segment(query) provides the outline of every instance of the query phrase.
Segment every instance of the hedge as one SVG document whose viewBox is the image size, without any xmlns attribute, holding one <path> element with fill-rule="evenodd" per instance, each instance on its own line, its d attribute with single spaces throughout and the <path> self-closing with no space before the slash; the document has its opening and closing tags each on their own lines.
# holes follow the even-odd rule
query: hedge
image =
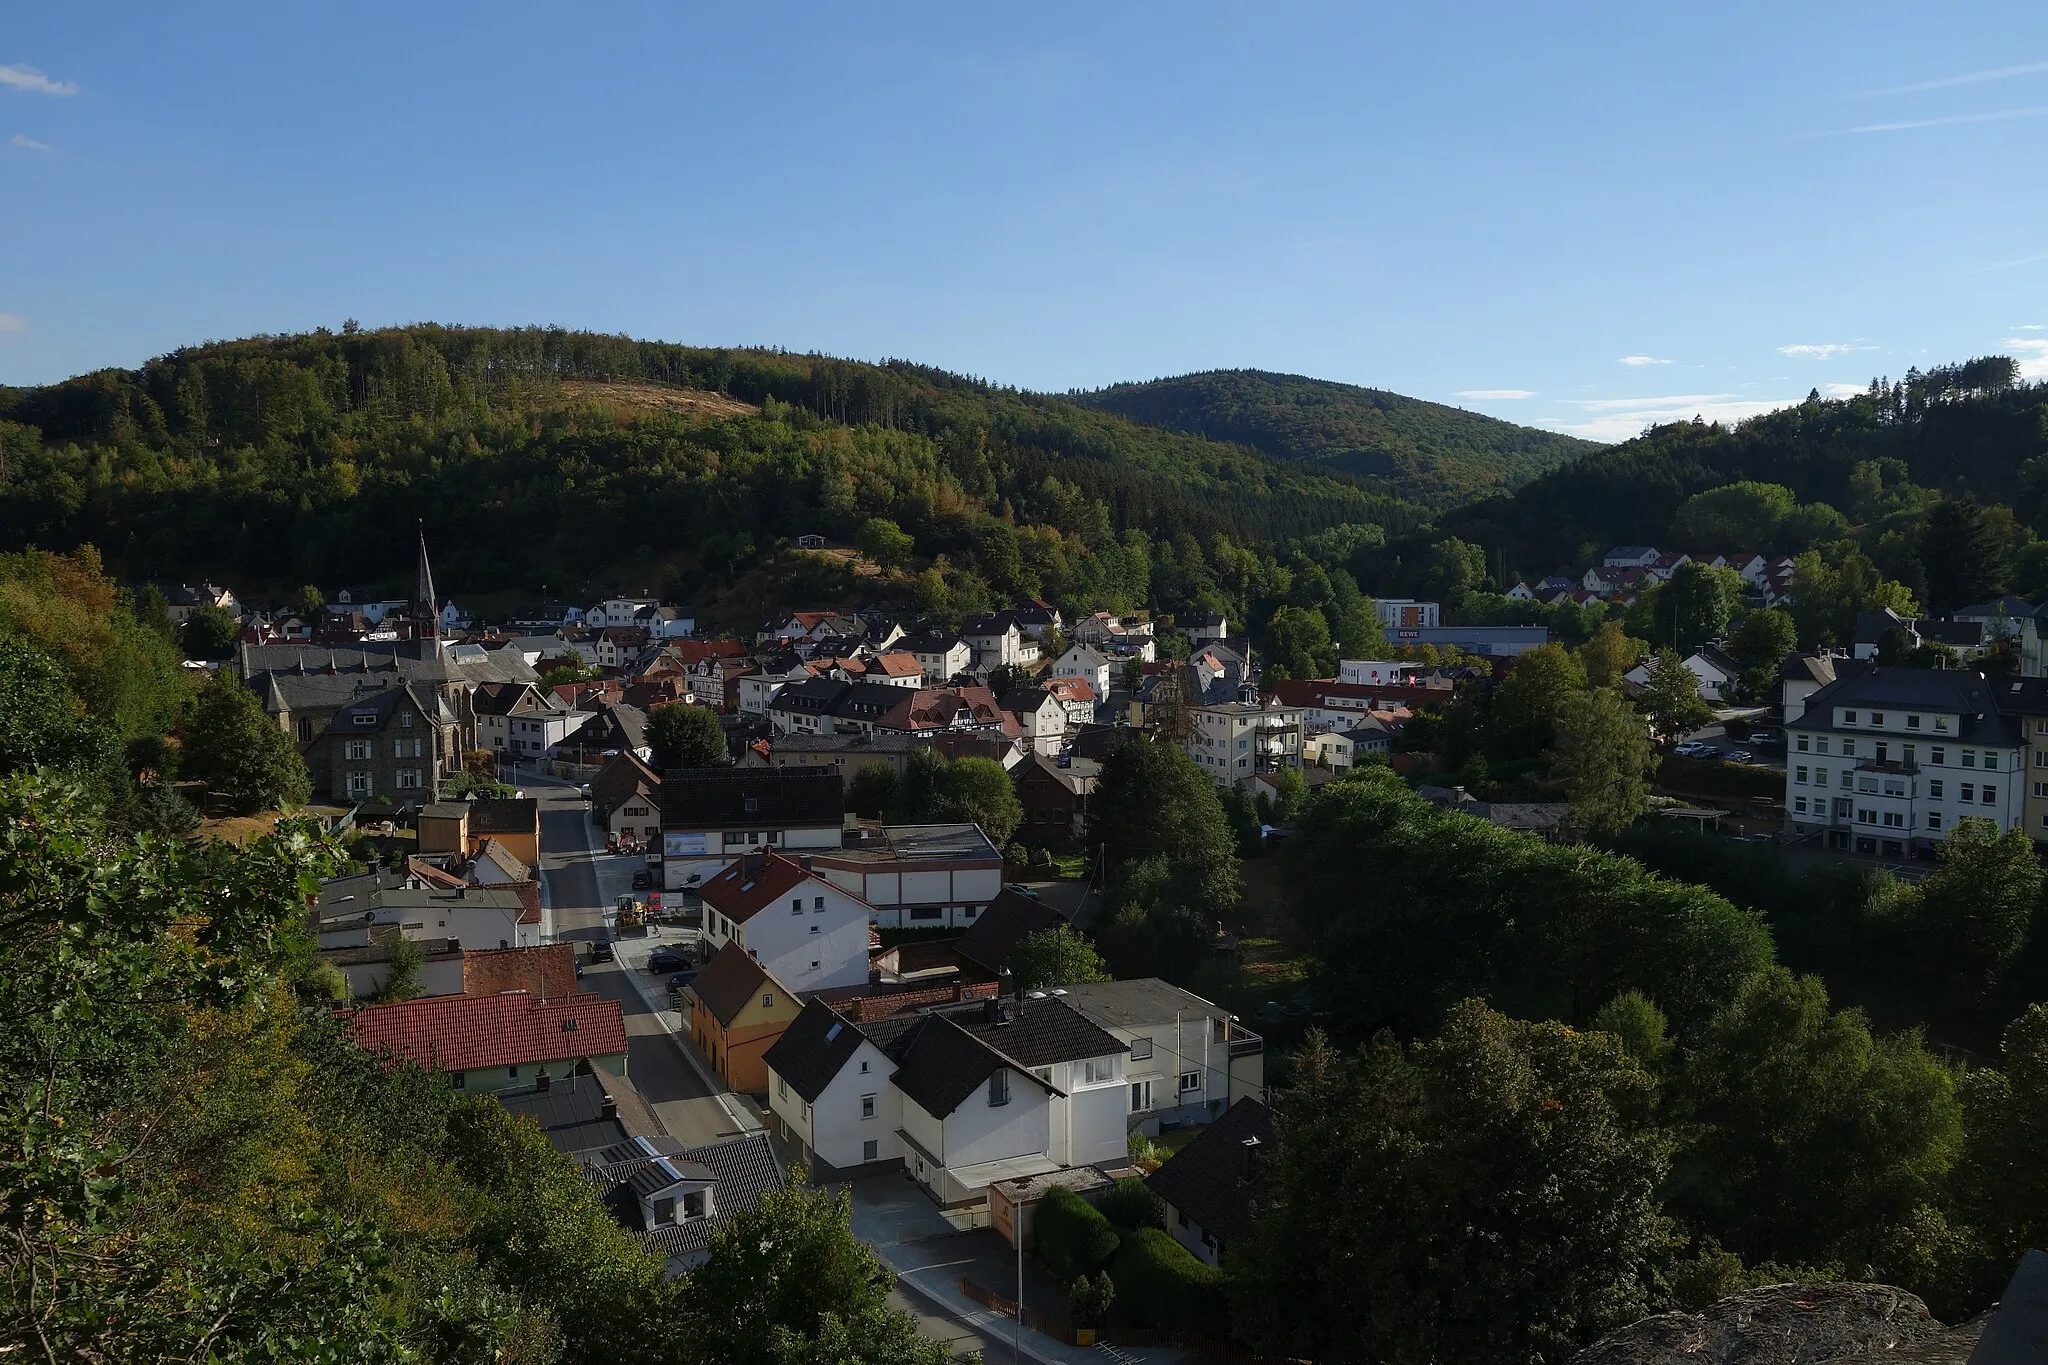
<svg viewBox="0 0 2048 1365">
<path fill-rule="evenodd" d="M 1164 1227 L 1163 1203 L 1140 1176 L 1120 1179 L 1099 1206 L 1102 1213 L 1116 1229 L 1127 1233 L 1143 1227 Z"/>
<path fill-rule="evenodd" d="M 1203 1263 L 1165 1231 L 1146 1227 L 1123 1241 L 1110 1267 L 1119 1307 L 1135 1325 L 1193 1329 L 1221 1339 L 1229 1335 L 1229 1323 L 1223 1271 Z"/>
<path fill-rule="evenodd" d="M 1118 1249 L 1119 1237 L 1107 1218 L 1086 1200 L 1065 1187 L 1053 1187 L 1038 1205 L 1033 1223 L 1037 1255 L 1063 1283 L 1069 1283 L 1100 1268 Z"/>
</svg>

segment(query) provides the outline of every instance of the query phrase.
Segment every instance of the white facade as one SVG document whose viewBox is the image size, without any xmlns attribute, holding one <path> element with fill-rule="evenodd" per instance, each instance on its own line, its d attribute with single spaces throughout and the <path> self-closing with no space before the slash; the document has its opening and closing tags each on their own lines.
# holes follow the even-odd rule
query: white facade
<svg viewBox="0 0 2048 1365">
<path fill-rule="evenodd" d="M 1301 709 L 1281 706 L 1259 707 L 1239 702 L 1188 708 L 1192 729 L 1182 747 L 1220 786 L 1239 785 L 1262 773 L 1285 767 L 1300 768 L 1302 760 L 1305 716 Z"/>
<path fill-rule="evenodd" d="M 663 855 L 663 885 L 665 890 L 685 890 L 710 880 L 746 851 L 768 848 L 800 854 L 807 851 L 839 849 L 843 841 L 842 826 L 838 825 L 746 830 L 664 830 L 661 836 Z"/>
<path fill-rule="evenodd" d="M 1055 660 L 1050 668 L 1054 678 L 1078 678 L 1087 682 L 1099 700 L 1109 695 L 1112 669 L 1109 659 L 1099 651 L 1087 644 L 1074 644 Z"/>
<path fill-rule="evenodd" d="M 1432 628 L 1440 625 L 1440 603 L 1411 599 L 1383 598 L 1375 600 L 1375 608 L 1383 627 L 1398 628 Z"/>
<path fill-rule="evenodd" d="M 1959 713 L 1826 704 L 1823 711 L 1811 711 L 1789 727 L 1785 809 L 1790 830 L 1820 836 L 1824 846 L 1880 856 L 1900 856 L 1939 841 L 1964 818 L 1994 820 L 2003 831 L 2024 823 L 2025 786 L 2024 749 L 2016 744 L 1960 741 L 1964 719 Z"/>
<path fill-rule="evenodd" d="M 1701 698 L 1710 703 L 1719 703 L 1730 699 L 1734 684 L 1738 681 L 1737 675 L 1721 666 L 1705 654 L 1696 651 L 1683 659 L 1685 667 L 1694 675 L 1696 691 Z M 1652 675 L 1650 665 L 1643 662 L 1623 675 L 1626 680 L 1640 686 L 1647 686 Z"/>
<path fill-rule="evenodd" d="M 901 859 L 839 859 L 821 855 L 813 860 L 815 872 L 873 906 L 875 924 L 885 928 L 969 927 L 1001 890 L 1003 867 L 1000 853 L 983 838 L 986 855 L 962 860 L 920 859 L 912 856 Z"/>
<path fill-rule="evenodd" d="M 975 650 L 963 640 L 955 638 L 950 640 L 940 649 L 928 649 L 921 640 L 911 650 L 925 676 L 933 686 L 944 686 L 956 675 L 964 672 L 974 665 Z"/>
<path fill-rule="evenodd" d="M 463 891 L 426 889 L 381 891 L 365 916 L 346 923 L 325 923 L 316 934 L 319 949 L 359 946 L 369 943 L 369 925 L 397 924 L 405 938 L 417 940 L 457 939 L 465 950 L 538 946 L 540 923 L 520 923 L 525 908 L 516 891 L 475 887 Z"/>
<path fill-rule="evenodd" d="M 585 612 L 583 618 L 584 624 L 594 629 L 641 624 L 635 619 L 642 609 L 659 605 L 654 598 L 611 598 Z"/>
<path fill-rule="evenodd" d="M 1422 665 L 1411 662 L 1340 660 L 1338 681 L 1345 684 L 1369 686 L 1394 685 L 1410 685 L 1422 671 Z"/>
<path fill-rule="evenodd" d="M 902 1096 L 889 1082 L 895 1065 L 866 1039 L 811 1104 L 769 1068 L 768 1091 L 770 1108 L 820 1161 L 842 1170 L 876 1162 L 902 1159 L 904 1149 L 896 1131 L 904 1126 Z"/>
<path fill-rule="evenodd" d="M 531 757 L 545 754 L 561 744 L 591 719 L 594 713 L 556 708 L 513 715 L 507 718 L 507 751 L 521 757 Z"/>
<path fill-rule="evenodd" d="M 707 956 L 734 938 L 762 967 L 796 993 L 803 993 L 869 982 L 869 908 L 836 885 L 811 875 L 774 901 L 738 923 L 728 919 L 707 900 L 704 909 L 703 935 Z"/>
</svg>

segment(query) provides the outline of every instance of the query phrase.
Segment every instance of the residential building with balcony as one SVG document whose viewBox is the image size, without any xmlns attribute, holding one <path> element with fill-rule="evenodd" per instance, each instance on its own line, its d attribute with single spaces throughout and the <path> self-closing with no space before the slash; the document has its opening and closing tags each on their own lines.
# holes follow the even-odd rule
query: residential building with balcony
<svg viewBox="0 0 2048 1365">
<path fill-rule="evenodd" d="M 1190 725 L 1182 747 L 1221 786 L 1246 785 L 1259 775 L 1303 766 L 1305 711 L 1300 707 L 1274 703 L 1258 704 L 1240 701 L 1226 701 L 1186 708 Z"/>
<path fill-rule="evenodd" d="M 1049 992 L 1130 1048 L 1125 1065 L 1130 1127 L 1155 1137 L 1162 1127 L 1176 1128 L 1209 1123 L 1239 1099 L 1265 1100 L 1264 1044 L 1262 1036 L 1245 1028 L 1224 1008 L 1156 977 L 1076 984 Z"/>
<path fill-rule="evenodd" d="M 1903 857 L 1933 847 L 1964 818 L 1990 819 L 2002 830 L 2019 827 L 2026 817 L 2026 743 L 2020 718 L 2000 710 L 1993 684 L 1972 671 L 1871 667 L 1822 687 L 1805 700 L 1802 713 L 1787 722 L 1786 821 L 1790 832 L 1815 839 L 1825 847 L 1880 857 Z"/>
</svg>

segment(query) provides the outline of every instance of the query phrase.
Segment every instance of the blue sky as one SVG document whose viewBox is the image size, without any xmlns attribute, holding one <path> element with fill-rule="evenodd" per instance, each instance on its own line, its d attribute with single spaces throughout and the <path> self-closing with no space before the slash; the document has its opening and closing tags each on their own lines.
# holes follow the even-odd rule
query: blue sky
<svg viewBox="0 0 2048 1365">
<path fill-rule="evenodd" d="M 38 383 L 212 338 L 361 321 L 565 324 L 703 344 L 767 344 L 867 358 L 901 356 L 1026 387 L 1061 389 L 1250 365 L 1372 385 L 1608 440 L 1670 417 L 1732 416 L 1909 368 L 2003 351 L 2048 378 L 2048 6 L 2029 4 L 1366 5 L 97 5 L 13 6 L 0 45 L 0 382 Z"/>
</svg>

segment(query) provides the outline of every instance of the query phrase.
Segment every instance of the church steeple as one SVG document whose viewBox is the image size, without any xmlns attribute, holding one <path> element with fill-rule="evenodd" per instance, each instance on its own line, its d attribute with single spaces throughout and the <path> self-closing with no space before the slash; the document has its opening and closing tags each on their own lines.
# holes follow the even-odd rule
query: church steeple
<svg viewBox="0 0 2048 1365">
<path fill-rule="evenodd" d="M 424 535 L 423 519 L 419 525 L 418 577 L 414 607 L 417 638 L 438 640 L 440 636 L 439 605 L 434 588 Z"/>
</svg>

